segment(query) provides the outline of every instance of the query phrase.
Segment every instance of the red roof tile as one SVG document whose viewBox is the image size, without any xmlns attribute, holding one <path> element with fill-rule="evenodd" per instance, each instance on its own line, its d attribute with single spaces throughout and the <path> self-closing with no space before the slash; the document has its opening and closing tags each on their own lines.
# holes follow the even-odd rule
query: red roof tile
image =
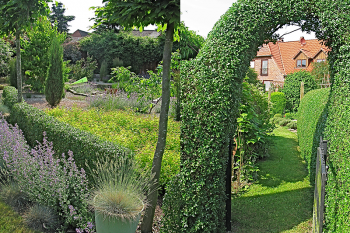
<svg viewBox="0 0 350 233">
<path fill-rule="evenodd" d="M 300 39 L 302 40 L 287 42 L 283 42 L 279 41 L 275 44 L 271 42 L 267 45 L 266 44 L 258 51 L 257 56 L 265 56 L 272 55 L 272 56 L 279 68 L 283 74 L 288 74 L 296 71 L 295 66 L 296 66 L 294 58 L 301 52 L 311 59 L 315 58 L 315 57 L 321 50 L 327 53 L 330 49 L 325 46 L 321 44 L 323 42 L 316 39 L 312 40 L 304 40 Z M 312 70 L 312 66 L 308 66 L 306 70 Z"/>
</svg>

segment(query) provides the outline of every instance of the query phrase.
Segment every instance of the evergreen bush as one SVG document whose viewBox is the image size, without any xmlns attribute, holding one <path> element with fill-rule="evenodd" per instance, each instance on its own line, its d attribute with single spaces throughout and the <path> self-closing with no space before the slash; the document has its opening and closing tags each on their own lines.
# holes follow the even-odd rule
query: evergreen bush
<svg viewBox="0 0 350 233">
<path fill-rule="evenodd" d="M 17 89 L 15 87 L 11 86 L 6 86 L 5 88 L 4 86 L 3 95 L 2 93 L 3 104 L 5 105 L 11 110 L 14 104 L 17 103 Z"/>
<path fill-rule="evenodd" d="M 45 86 L 45 92 L 46 100 L 52 107 L 57 106 L 60 102 L 64 94 L 64 88 L 63 65 L 63 50 L 57 37 L 54 37 L 51 45 L 49 49 L 49 64 Z"/>
<path fill-rule="evenodd" d="M 299 106 L 300 100 L 300 90 L 301 82 L 304 82 L 304 94 L 305 94 L 309 91 L 317 88 L 317 83 L 316 85 L 315 77 L 311 75 L 311 73 L 304 70 L 302 70 L 288 75 L 285 79 L 284 86 L 282 91 L 285 95 L 286 99 L 286 109 L 291 112 L 296 112 Z"/>
<path fill-rule="evenodd" d="M 325 110 L 329 95 L 330 89 L 319 89 L 311 91 L 305 95 L 300 104 L 298 111 L 298 138 L 301 154 L 301 155 L 306 162 L 309 171 L 311 184 L 314 185 L 316 164 L 317 152 L 317 147 L 319 146 L 320 136 L 324 136 L 322 130 L 324 127 L 326 116 Z"/>
<path fill-rule="evenodd" d="M 271 93 L 271 99 L 272 105 L 273 103 L 272 110 L 273 114 L 283 114 L 286 104 L 286 100 L 285 96 L 283 92 L 275 92 Z"/>
</svg>

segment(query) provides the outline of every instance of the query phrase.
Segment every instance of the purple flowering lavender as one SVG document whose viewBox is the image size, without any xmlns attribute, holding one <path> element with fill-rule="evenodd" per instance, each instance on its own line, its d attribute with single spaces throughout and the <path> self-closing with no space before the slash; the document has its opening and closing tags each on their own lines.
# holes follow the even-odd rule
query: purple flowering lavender
<svg viewBox="0 0 350 233">
<path fill-rule="evenodd" d="M 73 224 L 84 229 L 89 221 L 87 201 L 88 197 L 88 183 L 84 169 L 78 169 L 73 158 L 73 153 L 69 150 L 67 160 L 63 154 L 60 160 L 55 157 L 55 153 L 52 148 L 52 142 L 48 142 L 44 131 L 44 136 L 43 143 L 39 143 L 35 148 L 30 150 L 22 133 L 17 125 L 13 126 L 7 123 L 0 114 L 0 164 L 3 164 L 14 180 L 19 186 L 21 190 L 27 194 L 31 200 L 40 204 L 51 206 L 62 216 L 67 224 Z"/>
</svg>

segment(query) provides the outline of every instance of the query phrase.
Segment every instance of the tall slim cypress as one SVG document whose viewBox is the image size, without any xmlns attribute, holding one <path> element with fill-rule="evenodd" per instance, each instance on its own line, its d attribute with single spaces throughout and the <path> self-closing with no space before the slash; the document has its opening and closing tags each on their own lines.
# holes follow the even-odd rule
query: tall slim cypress
<svg viewBox="0 0 350 233">
<path fill-rule="evenodd" d="M 60 102 L 62 98 L 64 89 L 63 68 L 63 50 L 57 37 L 56 36 L 53 40 L 51 45 L 49 49 L 49 65 L 47 73 L 47 77 L 45 83 L 45 94 L 47 102 L 53 107 L 57 106 Z"/>
</svg>

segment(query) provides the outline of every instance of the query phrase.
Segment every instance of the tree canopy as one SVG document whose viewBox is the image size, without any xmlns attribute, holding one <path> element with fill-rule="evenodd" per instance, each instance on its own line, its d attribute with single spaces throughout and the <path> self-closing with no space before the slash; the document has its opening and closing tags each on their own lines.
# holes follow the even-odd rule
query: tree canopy
<svg viewBox="0 0 350 233">
<path fill-rule="evenodd" d="M 64 7 L 63 3 L 59 2 L 54 2 L 56 3 L 52 5 L 52 10 L 49 17 L 52 24 L 56 24 L 57 28 L 59 32 L 68 32 L 69 22 L 74 20 L 75 18 L 75 16 L 65 16 L 64 13 L 66 9 Z"/>
</svg>

